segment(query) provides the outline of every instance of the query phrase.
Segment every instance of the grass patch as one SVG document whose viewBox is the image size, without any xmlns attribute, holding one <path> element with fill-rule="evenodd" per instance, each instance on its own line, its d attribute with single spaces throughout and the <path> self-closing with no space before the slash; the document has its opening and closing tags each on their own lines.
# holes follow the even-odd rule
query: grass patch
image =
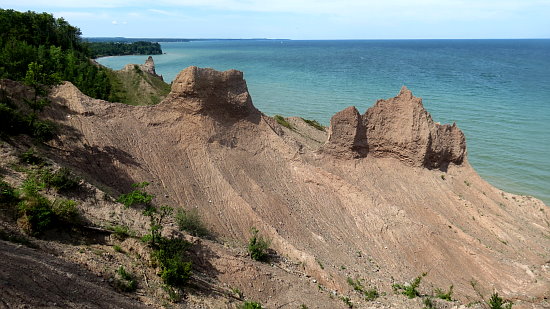
<svg viewBox="0 0 550 309">
<path fill-rule="evenodd" d="M 314 120 L 310 120 L 303 118 L 301 119 L 308 124 L 316 129 L 324 132 L 325 131 L 325 127 L 318 122 L 319 121 Z"/>
<path fill-rule="evenodd" d="M 262 309 L 264 308 L 260 303 L 252 301 L 245 301 L 240 307 L 240 309 Z"/>
<path fill-rule="evenodd" d="M 279 115 L 276 115 L 273 117 L 280 125 L 292 130 L 294 130 L 294 128 L 283 116 Z"/>
</svg>

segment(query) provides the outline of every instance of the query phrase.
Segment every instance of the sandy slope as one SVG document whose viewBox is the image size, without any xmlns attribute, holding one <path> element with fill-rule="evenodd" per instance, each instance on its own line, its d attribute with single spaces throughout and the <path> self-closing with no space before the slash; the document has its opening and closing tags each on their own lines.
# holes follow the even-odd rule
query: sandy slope
<svg viewBox="0 0 550 309">
<path fill-rule="evenodd" d="M 278 254 L 301 264 L 305 273 L 329 289 L 344 293 L 350 292 L 346 277 L 365 279 L 368 285 L 390 293 L 392 283 L 402 283 L 428 271 L 423 288 L 426 294 L 434 287 L 446 288 L 452 284 L 459 299 L 465 302 L 479 299 L 470 282 L 477 281 L 479 289 L 487 296 L 494 290 L 529 307 L 538 307 L 550 294 L 550 220 L 547 206 L 533 198 L 508 194 L 491 186 L 480 178 L 464 158 L 428 166 L 416 157 L 423 151 L 430 155 L 455 146 L 456 134 L 435 146 L 430 137 L 443 129 L 429 122 L 417 105 L 413 106 L 414 125 L 408 128 L 416 145 L 423 145 L 423 134 L 428 133 L 430 145 L 421 149 L 407 145 L 407 153 L 384 156 L 384 150 L 369 153 L 369 141 L 377 140 L 367 133 L 368 140 L 362 140 L 362 129 L 357 126 L 374 112 L 384 114 L 375 110 L 355 119 L 343 117 L 346 128 L 353 128 L 337 139 L 338 152 L 325 151 L 331 144 L 323 145 L 305 133 L 288 130 L 254 108 L 241 73 L 236 71 L 219 72 L 189 67 L 174 81 L 171 94 L 159 105 L 136 107 L 94 100 L 84 96 L 68 82 L 52 92 L 53 104 L 46 115 L 62 124 L 64 134 L 51 144 L 52 154 L 60 161 L 82 171 L 105 187 L 129 189 L 134 182 L 149 181 L 158 203 L 187 208 L 197 208 L 211 230 L 222 239 L 236 239 L 246 243 L 251 227 L 256 227 L 272 240 L 272 245 Z M 366 150 L 359 155 L 346 155 L 346 134 L 352 134 L 352 146 L 365 142 Z M 270 292 L 264 291 L 256 296 L 265 303 L 270 302 Z M 411 99 L 403 98 L 399 104 L 419 104 L 411 94 Z M 406 139 L 397 141 L 395 145 L 405 145 Z M 336 125 L 330 131 L 332 137 L 337 129 Z"/>
</svg>

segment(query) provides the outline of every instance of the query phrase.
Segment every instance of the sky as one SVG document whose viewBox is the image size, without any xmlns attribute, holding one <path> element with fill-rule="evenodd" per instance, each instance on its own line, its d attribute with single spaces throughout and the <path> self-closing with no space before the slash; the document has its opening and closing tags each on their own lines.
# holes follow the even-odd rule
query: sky
<svg viewBox="0 0 550 309">
<path fill-rule="evenodd" d="M 132 0 L 0 0 L 0 8 L 22 11 L 48 12 L 65 19 L 73 25 L 80 28 L 84 37 L 174 38 L 276 38 L 299 39 L 439 39 L 520 38 L 550 38 L 550 0 L 342 0 L 338 1 L 316 0 L 160 0 L 153 1 Z"/>
</svg>

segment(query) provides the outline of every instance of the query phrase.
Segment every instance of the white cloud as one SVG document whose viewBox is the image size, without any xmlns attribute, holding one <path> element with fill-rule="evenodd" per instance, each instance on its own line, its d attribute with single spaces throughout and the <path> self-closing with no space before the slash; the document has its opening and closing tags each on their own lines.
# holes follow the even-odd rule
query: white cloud
<svg viewBox="0 0 550 309">
<path fill-rule="evenodd" d="M 167 10 L 153 9 L 148 9 L 149 12 L 151 12 L 163 15 L 171 16 L 176 15 L 174 12 L 166 11 Z"/>
</svg>

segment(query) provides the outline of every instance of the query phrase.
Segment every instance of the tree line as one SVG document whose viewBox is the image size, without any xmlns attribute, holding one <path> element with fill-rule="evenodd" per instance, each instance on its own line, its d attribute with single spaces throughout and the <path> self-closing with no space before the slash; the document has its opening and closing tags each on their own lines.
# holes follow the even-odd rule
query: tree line
<svg viewBox="0 0 550 309">
<path fill-rule="evenodd" d="M 132 55 L 155 55 L 162 54 L 162 50 L 160 44 L 151 42 L 141 41 L 131 43 L 117 42 L 96 42 L 88 43 L 91 53 L 92 58 L 95 58 L 107 56 Z"/>
</svg>

